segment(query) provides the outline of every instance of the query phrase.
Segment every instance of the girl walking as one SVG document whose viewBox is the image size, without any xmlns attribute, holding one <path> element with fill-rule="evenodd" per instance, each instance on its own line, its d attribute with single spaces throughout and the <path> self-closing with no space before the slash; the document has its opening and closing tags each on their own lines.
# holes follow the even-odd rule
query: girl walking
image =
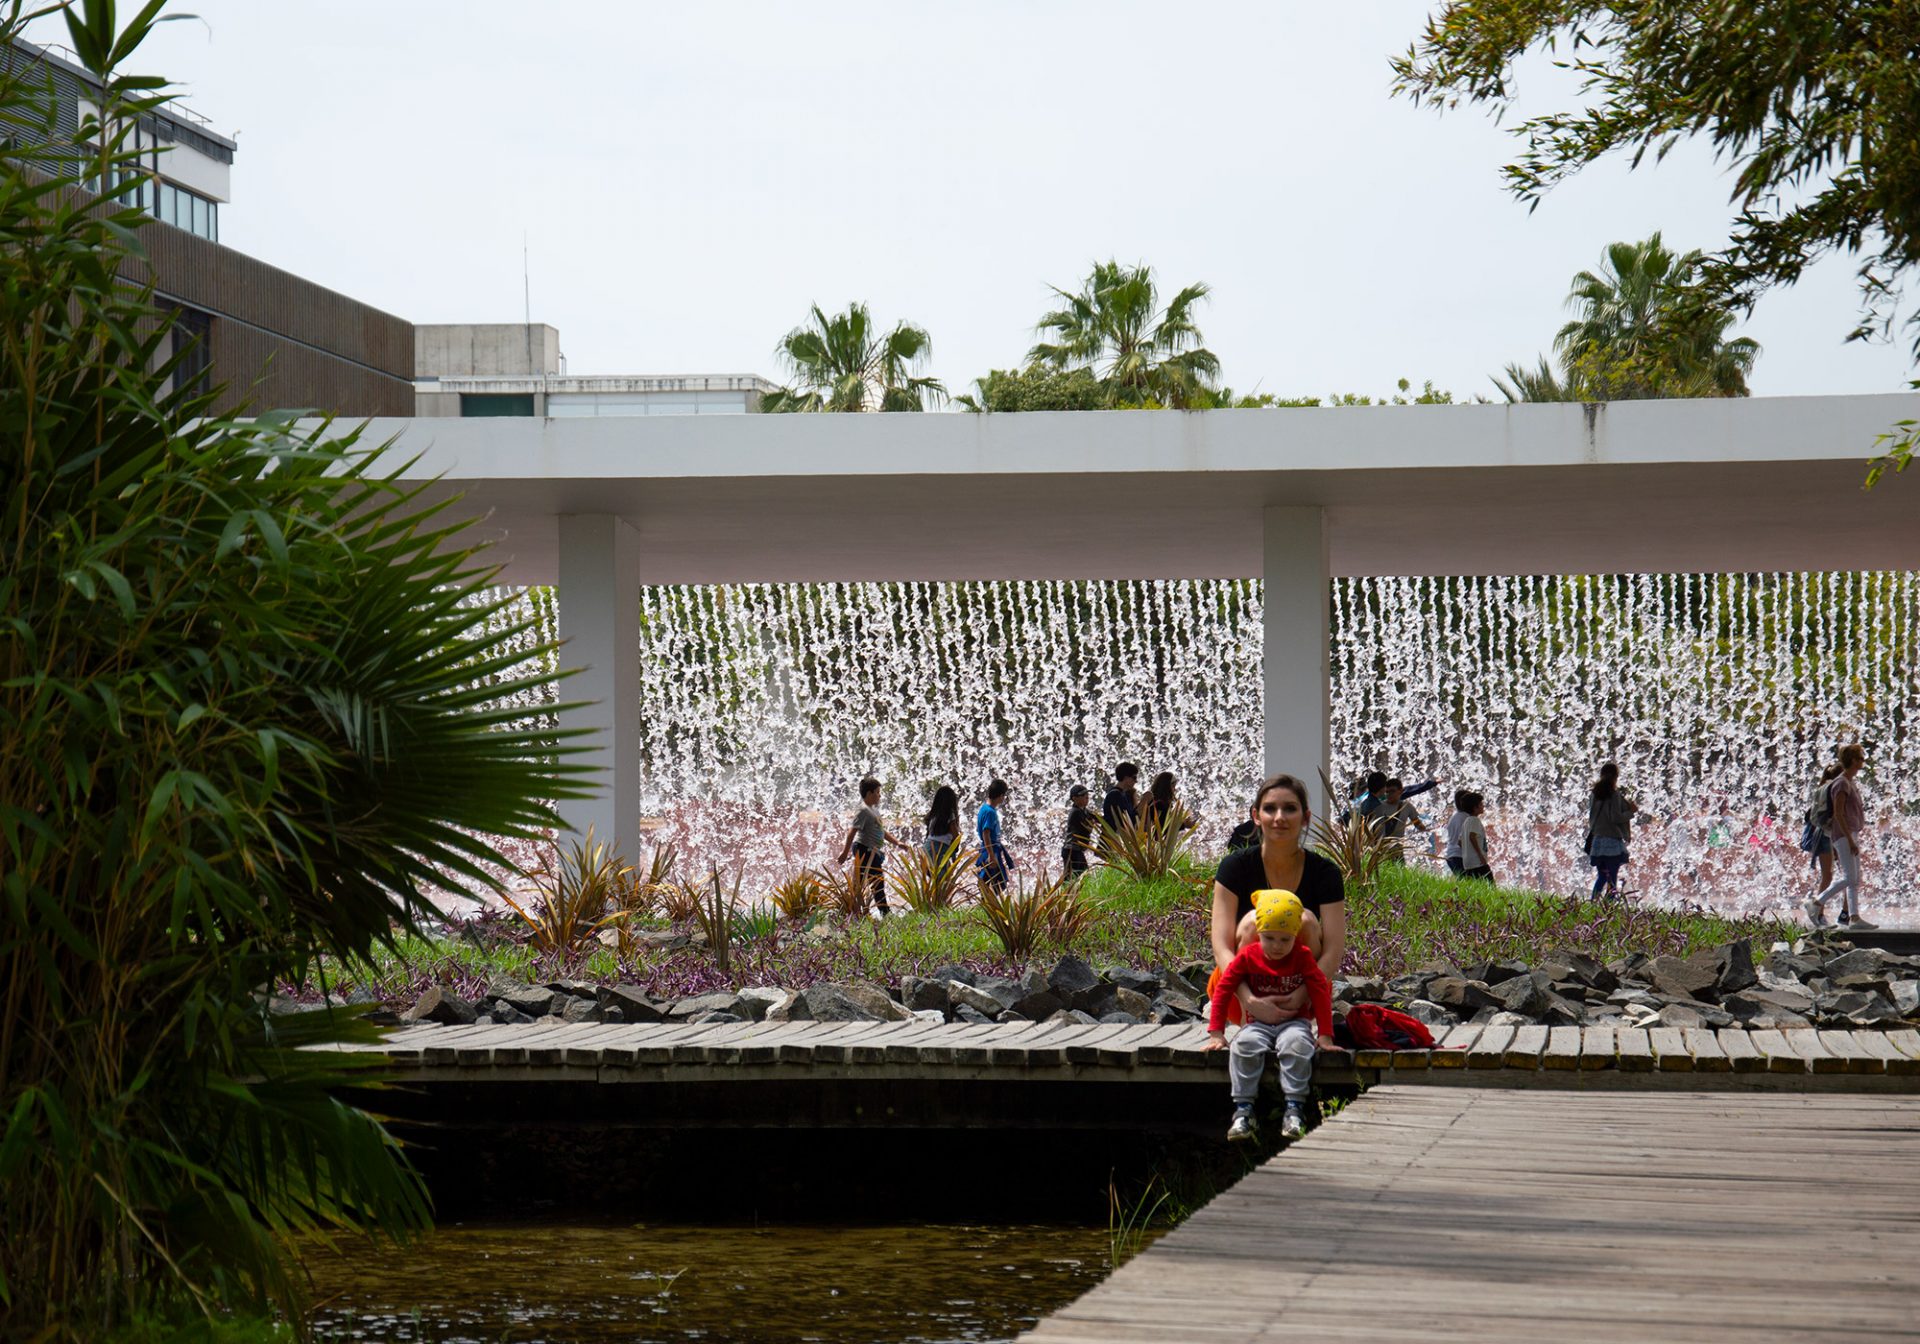
<svg viewBox="0 0 1920 1344">
<path fill-rule="evenodd" d="M 1618 871 L 1629 862 L 1628 847 L 1631 837 L 1631 825 L 1636 812 L 1633 802 L 1618 786 L 1619 766 L 1609 761 L 1602 765 L 1590 795 L 1589 808 L 1588 852 L 1595 876 L 1591 895 L 1597 898 L 1603 894 L 1618 898 Z"/>
<path fill-rule="evenodd" d="M 1830 813 L 1825 830 L 1831 841 L 1837 874 L 1832 882 L 1804 905 L 1805 911 L 1814 927 L 1824 926 L 1826 901 L 1837 894 L 1842 900 L 1839 922 L 1856 930 L 1871 930 L 1877 927 L 1863 919 L 1858 911 L 1861 885 L 1861 845 L 1865 824 L 1865 806 L 1855 778 L 1864 766 L 1864 750 L 1853 743 L 1839 750 L 1840 774 L 1828 786 Z"/>
</svg>

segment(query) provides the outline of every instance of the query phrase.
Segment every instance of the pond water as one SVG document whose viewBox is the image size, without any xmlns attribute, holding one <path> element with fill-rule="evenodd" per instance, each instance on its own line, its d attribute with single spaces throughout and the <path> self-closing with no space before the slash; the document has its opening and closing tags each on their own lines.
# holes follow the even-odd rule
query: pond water
<svg viewBox="0 0 1920 1344">
<path fill-rule="evenodd" d="M 318 1337 L 330 1344 L 359 1341 L 405 1344 L 629 1344 L 682 1341 L 811 1341 L 820 1344 L 894 1344 L 1007 1340 L 1092 1287 L 1108 1272 L 1109 1239 L 1105 1227 L 929 1225 L 728 1227 L 477 1224 L 443 1226 L 423 1243 L 401 1250 L 351 1248 L 311 1256 Z"/>
</svg>

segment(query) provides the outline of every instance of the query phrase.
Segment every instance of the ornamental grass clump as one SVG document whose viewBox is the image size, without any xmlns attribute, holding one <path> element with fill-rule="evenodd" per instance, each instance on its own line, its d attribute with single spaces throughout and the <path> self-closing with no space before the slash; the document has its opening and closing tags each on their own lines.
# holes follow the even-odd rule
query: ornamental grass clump
<svg viewBox="0 0 1920 1344">
<path fill-rule="evenodd" d="M 821 878 L 811 870 L 804 870 L 786 878 L 774 887 L 768 901 L 781 917 L 795 923 L 803 924 L 822 908 L 824 902 Z"/>
<path fill-rule="evenodd" d="M 644 914 L 652 899 L 634 879 L 634 870 L 619 860 L 609 846 L 596 842 L 592 829 L 564 850 L 556 843 L 531 876 L 540 892 L 539 900 L 523 904 L 507 891 L 500 898 L 524 926 L 537 953 L 570 961 L 589 950 L 604 927 L 620 932 L 635 915 Z"/>
<path fill-rule="evenodd" d="M 1134 881 L 1145 883 L 1181 874 L 1187 855 L 1188 838 L 1192 829 L 1189 813 L 1176 803 L 1164 812 L 1151 816 L 1142 824 L 1123 816 L 1118 827 L 1102 823 L 1096 842 L 1096 856 L 1099 863 L 1122 872 Z"/>
<path fill-rule="evenodd" d="M 400 464 L 330 426 L 222 415 L 223 389 L 194 390 L 167 312 L 138 274 L 144 217 L 130 202 L 145 174 L 124 137 L 166 103 L 159 81 L 120 74 L 159 16 L 148 4 L 121 30 L 106 0 L 63 7 L 73 52 L 100 81 L 103 115 L 83 115 L 84 168 L 60 141 L 50 87 L 0 67 L 0 879 L 0 1337 L 61 1343 L 112 1338 L 129 1324 L 275 1308 L 301 1319 L 303 1282 L 289 1245 L 334 1230 L 409 1235 L 430 1221 L 425 1190 L 377 1118 L 337 1098 L 372 1081 L 380 1057 L 307 1047 L 377 1042 L 377 1032 L 347 1011 L 269 1013 L 262 987 L 300 983 L 319 962 L 364 971 L 433 912 L 424 890 L 497 891 L 508 864 L 491 836 L 532 840 L 561 822 L 545 801 L 581 796 L 583 772 L 551 725 L 525 724 L 511 697 L 537 684 L 512 642 L 528 634 L 481 594 L 496 572 L 397 476 Z M 14 50 L 29 14 L 0 6 L 0 49 Z M 90 198 L 84 181 L 123 183 Z"/>
<path fill-rule="evenodd" d="M 1043 870 L 1030 886 L 1023 877 L 1009 887 L 982 885 L 976 917 L 994 936 L 1007 957 L 1017 960 L 1027 957 L 1043 944 L 1068 945 L 1084 932 L 1098 911 L 1066 877 L 1055 878 Z"/>
<path fill-rule="evenodd" d="M 950 909 L 959 904 L 965 880 L 972 875 L 976 851 L 957 844 L 946 845 L 936 855 L 917 845 L 908 849 L 890 882 L 894 895 L 912 911 L 923 914 Z"/>
<path fill-rule="evenodd" d="M 1330 782 L 1322 771 L 1323 807 L 1320 814 L 1312 819 L 1309 836 L 1312 847 L 1335 864 L 1350 891 L 1374 889 L 1384 867 L 1398 860 L 1401 851 L 1398 842 L 1382 833 L 1381 828 L 1355 808 L 1343 811 L 1336 806 Z"/>
</svg>

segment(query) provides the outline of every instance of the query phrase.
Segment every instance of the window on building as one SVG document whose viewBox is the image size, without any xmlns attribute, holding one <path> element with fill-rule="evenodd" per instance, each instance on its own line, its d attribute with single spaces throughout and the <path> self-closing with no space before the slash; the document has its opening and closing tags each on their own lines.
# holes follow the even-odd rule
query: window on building
<svg viewBox="0 0 1920 1344">
<path fill-rule="evenodd" d="M 173 376 L 175 389 L 191 393 L 199 393 L 208 390 L 211 380 L 213 318 L 210 314 L 194 308 L 169 304 L 166 308 L 174 319 L 169 333 L 170 353 L 178 359 Z"/>
<path fill-rule="evenodd" d="M 535 410 L 533 394 L 480 394 L 462 393 L 461 398 L 461 416 L 466 417 L 479 417 L 534 416 Z"/>
</svg>

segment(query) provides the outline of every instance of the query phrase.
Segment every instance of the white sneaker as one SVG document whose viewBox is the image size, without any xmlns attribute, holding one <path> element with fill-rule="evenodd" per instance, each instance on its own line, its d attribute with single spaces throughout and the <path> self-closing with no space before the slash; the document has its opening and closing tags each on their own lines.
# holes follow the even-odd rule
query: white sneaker
<svg viewBox="0 0 1920 1344">
<path fill-rule="evenodd" d="M 1226 1136 L 1229 1141 L 1236 1142 L 1252 1141 L 1258 1138 L 1255 1120 L 1250 1110 L 1236 1110 Z"/>
<path fill-rule="evenodd" d="M 1875 931 L 1880 927 L 1857 914 L 1853 916 L 1849 928 L 1854 931 Z"/>
<path fill-rule="evenodd" d="M 1288 1107 L 1285 1112 L 1281 1129 L 1281 1138 L 1285 1140 L 1294 1140 L 1303 1137 L 1305 1132 L 1304 1117 L 1302 1111 L 1295 1107 Z"/>
<path fill-rule="evenodd" d="M 1802 908 L 1811 926 L 1815 928 L 1825 927 L 1827 923 L 1823 907 L 1818 900 L 1810 898 L 1803 903 Z"/>
</svg>

